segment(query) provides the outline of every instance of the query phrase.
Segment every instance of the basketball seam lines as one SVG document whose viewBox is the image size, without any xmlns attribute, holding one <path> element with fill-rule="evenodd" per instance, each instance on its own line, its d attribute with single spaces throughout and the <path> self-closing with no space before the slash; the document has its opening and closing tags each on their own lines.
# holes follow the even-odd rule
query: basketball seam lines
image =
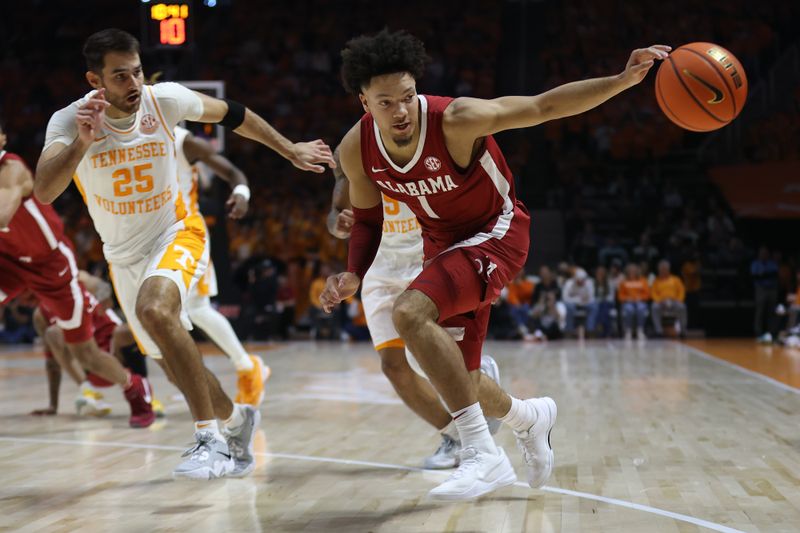
<svg viewBox="0 0 800 533">
<path fill-rule="evenodd" d="M 660 99 L 663 104 L 665 108 L 665 111 L 669 113 L 674 122 L 679 122 L 684 126 L 681 126 L 691 131 L 698 131 L 696 127 L 691 126 L 680 118 L 678 116 L 671 108 L 668 103 L 664 96 L 662 88 L 660 84 L 656 80 L 656 89 L 659 93 Z"/>
<path fill-rule="evenodd" d="M 723 124 L 726 124 L 730 121 L 725 121 L 721 119 L 705 108 L 702 104 L 689 88 L 681 76 L 671 56 L 667 58 L 678 79 L 678 80 L 689 95 L 703 111 L 707 114 L 713 119 Z"/>
<path fill-rule="evenodd" d="M 733 112 L 734 118 L 737 114 L 737 108 L 735 96 L 733 91 L 728 83 L 727 79 L 719 71 L 714 64 L 703 55 L 693 49 L 685 48 L 684 50 L 695 54 L 705 61 L 707 63 L 712 66 L 712 69 L 723 82 L 727 89 L 733 105 Z"/>
</svg>

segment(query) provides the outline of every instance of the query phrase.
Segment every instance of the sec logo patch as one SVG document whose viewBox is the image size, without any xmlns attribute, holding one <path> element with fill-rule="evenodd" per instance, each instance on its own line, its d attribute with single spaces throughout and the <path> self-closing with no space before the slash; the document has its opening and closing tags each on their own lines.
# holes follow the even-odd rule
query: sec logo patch
<svg viewBox="0 0 800 533">
<path fill-rule="evenodd" d="M 149 114 L 145 114 L 142 118 L 140 122 L 140 131 L 145 134 L 151 134 L 155 132 L 158 128 L 159 124 L 157 120 L 153 115 Z"/>
<path fill-rule="evenodd" d="M 441 161 L 437 158 L 432 156 L 428 156 L 424 161 L 424 165 L 429 171 L 434 172 L 441 168 Z"/>
</svg>

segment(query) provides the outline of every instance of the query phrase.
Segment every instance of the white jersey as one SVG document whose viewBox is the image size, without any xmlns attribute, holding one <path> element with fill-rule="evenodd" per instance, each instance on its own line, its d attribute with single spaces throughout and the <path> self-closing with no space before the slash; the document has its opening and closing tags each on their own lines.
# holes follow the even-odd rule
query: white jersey
<svg viewBox="0 0 800 533">
<path fill-rule="evenodd" d="M 178 180 L 181 193 L 187 205 L 189 212 L 193 214 L 199 212 L 199 182 L 200 174 L 198 166 L 188 161 L 183 148 L 183 143 L 190 132 L 183 128 L 177 126 L 174 128 L 178 165 Z"/>
<path fill-rule="evenodd" d="M 395 300 L 420 273 L 423 265 L 423 245 L 420 226 L 414 214 L 406 204 L 382 195 L 384 214 L 382 240 L 374 261 L 364 278 L 362 286 L 362 300 L 371 337 L 376 350 L 403 346 L 392 320 L 392 310 Z"/>
<path fill-rule="evenodd" d="M 100 133 L 77 167 L 74 180 L 82 195 L 98 232 L 104 244 L 104 255 L 109 262 L 122 265 L 137 261 L 151 252 L 154 245 L 173 225 L 186 217 L 188 206 L 178 186 L 178 165 L 173 128 L 183 119 L 198 120 L 203 112 L 202 102 L 196 94 L 181 85 L 173 83 L 164 83 L 142 88 L 140 109 L 132 116 L 117 120 L 106 118 Z M 68 145 L 77 137 L 75 118 L 77 109 L 95 92 L 91 92 L 69 106 L 55 113 L 48 124 L 45 149 L 56 142 Z"/>
<path fill-rule="evenodd" d="M 382 194 L 384 216 L 382 238 L 376 258 L 376 262 L 382 263 L 386 260 L 406 266 L 417 264 L 422 265 L 423 259 L 423 246 L 421 232 L 421 228 L 415 215 L 407 205 Z"/>
</svg>

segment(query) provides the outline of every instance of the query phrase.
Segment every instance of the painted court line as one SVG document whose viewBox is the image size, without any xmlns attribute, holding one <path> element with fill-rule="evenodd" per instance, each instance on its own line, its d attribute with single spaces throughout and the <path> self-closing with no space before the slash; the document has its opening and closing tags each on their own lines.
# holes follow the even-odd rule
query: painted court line
<svg viewBox="0 0 800 533">
<path fill-rule="evenodd" d="M 791 386 L 760 373 L 748 369 L 712 355 L 698 348 L 680 343 L 675 342 L 676 345 L 682 347 L 691 353 L 703 359 L 708 360 L 723 365 L 747 375 L 771 384 L 785 391 L 791 392 L 796 394 L 800 394 L 800 389 Z"/>
<path fill-rule="evenodd" d="M 736 529 L 690 516 L 623 500 L 555 487 L 545 486 L 538 490 L 552 493 L 582 498 L 665 517 L 724 533 L 745 533 Z M 160 450 L 169 451 L 183 451 L 184 447 L 150 444 L 143 444 L 108 441 L 85 441 L 61 439 L 46 439 L 30 437 L 6 437 L 0 436 L 0 442 L 20 443 L 55 444 L 75 446 L 89 446 Z M 385 463 L 281 453 L 269 453 L 257 452 L 253 455 L 292 460 L 316 462 L 345 465 L 352 465 L 429 474 L 438 474 L 444 477 L 448 472 L 430 471 L 415 467 Z M 525 482 L 516 482 L 514 486 L 525 488 L 529 488 Z"/>
</svg>

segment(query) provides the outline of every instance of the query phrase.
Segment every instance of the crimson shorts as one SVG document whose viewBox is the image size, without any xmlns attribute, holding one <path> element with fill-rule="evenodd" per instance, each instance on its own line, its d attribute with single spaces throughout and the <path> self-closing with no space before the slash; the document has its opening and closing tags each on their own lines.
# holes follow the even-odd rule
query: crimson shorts
<svg viewBox="0 0 800 533">
<path fill-rule="evenodd" d="M 41 306 L 46 309 L 55 319 L 56 323 L 64 332 L 66 342 L 71 343 L 85 342 L 91 338 L 94 333 L 88 301 L 78 280 L 78 270 L 72 248 L 61 241 L 48 257 L 28 262 L 0 254 L 0 304 L 9 301 L 27 289 L 31 290 L 39 300 Z"/>
<path fill-rule="evenodd" d="M 409 286 L 407 290 L 418 290 L 430 298 L 435 304 L 439 312 L 438 324 L 452 335 L 461 349 L 466 366 L 469 371 L 480 369 L 482 345 L 486 337 L 491 306 L 508 282 L 515 277 L 526 261 L 529 244 L 529 220 L 524 212 L 516 224 L 512 224 L 503 239 L 488 239 L 475 245 L 454 247 L 426 262 L 421 273 Z"/>
<path fill-rule="evenodd" d="M 91 320 L 94 332 L 93 336 L 98 346 L 102 351 L 111 353 L 111 343 L 114 331 L 122 322 L 118 316 L 111 310 L 104 309 L 96 300 L 92 294 L 81 285 L 87 304 L 87 308 L 91 313 Z M 108 387 L 114 384 L 99 376 L 87 371 L 86 375 L 89 382 L 93 385 L 99 387 Z M 52 325 L 57 325 L 55 318 L 49 309 L 43 306 L 39 307 L 45 319 Z M 51 353 L 46 348 L 45 353 L 45 357 L 49 359 L 53 357 Z"/>
</svg>

